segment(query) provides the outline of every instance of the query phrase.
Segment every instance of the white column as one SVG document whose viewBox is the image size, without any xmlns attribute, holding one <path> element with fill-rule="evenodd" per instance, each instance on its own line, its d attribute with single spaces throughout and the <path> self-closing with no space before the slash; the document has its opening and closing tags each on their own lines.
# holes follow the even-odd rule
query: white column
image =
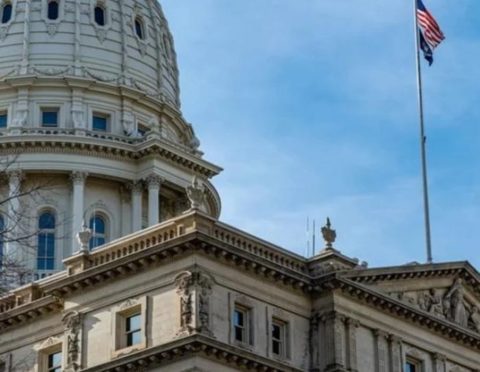
<svg viewBox="0 0 480 372">
<path fill-rule="evenodd" d="M 146 181 L 148 188 L 148 225 L 152 226 L 160 222 L 160 200 L 159 196 L 161 184 L 163 180 L 160 176 L 153 174 L 147 177 Z"/>
<path fill-rule="evenodd" d="M 7 240 L 5 250 L 6 258 L 14 262 L 21 258 L 21 252 L 18 251 L 20 243 L 17 239 L 22 240 L 22 237 L 17 235 L 20 228 L 19 224 L 23 221 L 20 221 L 21 214 L 20 210 L 21 206 L 20 203 L 21 183 L 23 179 L 23 173 L 19 170 L 8 171 L 9 192 L 8 211 L 7 221 L 6 219 L 8 235 L 5 240 Z M 28 234 L 28 231 L 23 234 Z"/>
<path fill-rule="evenodd" d="M 142 226 L 142 204 L 143 184 L 140 180 L 131 184 L 130 183 L 130 187 L 132 192 L 132 214 L 131 212 L 132 218 L 132 233 L 141 230 Z"/>
<path fill-rule="evenodd" d="M 72 252 L 69 252 L 72 254 L 76 252 L 81 248 L 79 243 L 77 239 L 77 234 L 83 230 L 83 226 L 84 222 L 88 225 L 88 221 L 84 221 L 84 208 L 85 182 L 86 178 L 88 174 L 84 172 L 74 172 L 71 174 L 71 178 L 73 186 L 72 207 Z"/>
<path fill-rule="evenodd" d="M 130 221 L 131 217 L 131 194 L 126 186 L 122 185 L 119 190 L 121 203 L 121 236 L 125 236 L 131 233 L 132 226 L 132 222 Z"/>
</svg>

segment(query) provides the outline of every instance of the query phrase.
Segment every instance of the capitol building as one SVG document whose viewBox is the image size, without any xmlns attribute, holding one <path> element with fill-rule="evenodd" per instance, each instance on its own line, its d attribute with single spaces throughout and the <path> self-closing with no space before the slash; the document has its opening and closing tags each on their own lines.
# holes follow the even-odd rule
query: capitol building
<svg viewBox="0 0 480 372">
<path fill-rule="evenodd" d="M 348 372 L 480 372 L 480 273 L 467 262 L 400 265 L 375 269 L 341 253 L 335 246 L 336 233 L 329 220 L 321 231 L 326 244 L 320 254 L 307 259 L 220 221 L 221 199 L 211 180 L 223 170 L 205 158 L 192 125 L 181 114 L 179 76 L 173 38 L 159 3 L 155 0 L 0 0 L 0 276 L 4 292 L 0 298 L 0 372 L 154 371 L 181 372 L 277 371 Z"/>
</svg>

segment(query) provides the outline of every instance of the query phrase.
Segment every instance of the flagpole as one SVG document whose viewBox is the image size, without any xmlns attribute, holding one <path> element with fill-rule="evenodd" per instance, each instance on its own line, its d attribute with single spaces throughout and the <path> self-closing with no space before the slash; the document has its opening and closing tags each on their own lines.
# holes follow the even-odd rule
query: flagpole
<svg viewBox="0 0 480 372">
<path fill-rule="evenodd" d="M 427 138 L 425 134 L 424 121 L 423 99 L 421 67 L 420 58 L 420 38 L 417 12 L 418 6 L 417 0 L 413 0 L 414 4 L 415 34 L 416 56 L 417 83 L 418 103 L 419 114 L 420 134 L 421 165 L 422 171 L 423 197 L 424 211 L 425 233 L 426 243 L 427 263 L 433 263 L 432 253 L 430 220 L 428 185 L 426 152 L 426 142 Z"/>
</svg>

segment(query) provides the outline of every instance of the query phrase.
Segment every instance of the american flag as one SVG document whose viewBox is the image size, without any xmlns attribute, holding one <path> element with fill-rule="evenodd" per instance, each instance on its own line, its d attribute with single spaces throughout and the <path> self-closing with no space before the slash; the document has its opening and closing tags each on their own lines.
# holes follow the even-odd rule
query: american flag
<svg viewBox="0 0 480 372">
<path fill-rule="evenodd" d="M 433 51 L 445 38 L 445 37 L 438 24 L 434 18 L 431 14 L 426 8 L 421 0 L 417 0 L 417 15 L 420 38 L 420 47 L 424 54 L 425 59 L 429 62 L 430 66 L 433 62 Z"/>
</svg>

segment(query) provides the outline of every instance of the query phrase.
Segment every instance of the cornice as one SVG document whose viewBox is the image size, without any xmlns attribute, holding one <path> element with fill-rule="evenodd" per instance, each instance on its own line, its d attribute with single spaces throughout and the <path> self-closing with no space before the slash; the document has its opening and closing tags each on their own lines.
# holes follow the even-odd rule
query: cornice
<svg viewBox="0 0 480 372">
<path fill-rule="evenodd" d="M 34 135 L 8 136 L 0 137 L 0 153 L 16 154 L 35 153 L 69 153 L 119 160 L 138 160 L 150 156 L 158 156 L 172 164 L 187 169 L 196 174 L 209 178 L 213 177 L 223 170 L 217 166 L 165 142 L 160 140 L 150 140 L 136 144 L 114 141 L 107 139 L 69 135 L 62 135 L 48 134 L 46 135 Z"/>
<path fill-rule="evenodd" d="M 443 277 L 458 277 L 463 279 L 464 284 L 468 285 L 473 292 L 480 298 L 480 276 L 477 270 L 467 261 L 460 261 L 458 262 L 453 262 L 433 264 L 400 266 L 379 268 L 360 270 L 353 270 L 345 273 L 345 277 L 353 281 L 364 284 L 371 284 L 380 283 L 385 281 L 402 280 Z"/>
<path fill-rule="evenodd" d="M 342 277 L 342 273 L 333 273 L 315 282 L 312 289 L 317 292 L 339 290 L 344 294 L 361 302 L 382 311 L 403 319 L 408 322 L 415 324 L 434 332 L 455 342 L 459 342 L 469 347 L 480 350 L 480 335 L 465 328 L 460 327 L 454 323 L 435 317 L 428 313 L 419 309 L 411 307 L 402 302 L 349 279 Z"/>
<path fill-rule="evenodd" d="M 84 372 L 118 372 L 129 371 L 138 369 L 140 370 L 168 364 L 187 357 L 203 356 L 237 368 L 268 372 L 292 372 L 301 370 L 280 362 L 274 361 L 260 356 L 254 353 L 225 344 L 212 338 L 197 334 L 192 336 L 180 339 L 170 343 L 154 347 L 122 357 L 104 364 L 90 367 L 82 370 Z"/>
<path fill-rule="evenodd" d="M 53 296 L 46 296 L 20 306 L 14 308 L 6 312 L 0 313 L 0 332 L 4 331 L 5 329 L 19 325 L 23 325 L 28 322 L 38 319 L 38 318 L 50 313 L 56 313 L 63 309 L 63 301 L 57 297 Z"/>
</svg>

